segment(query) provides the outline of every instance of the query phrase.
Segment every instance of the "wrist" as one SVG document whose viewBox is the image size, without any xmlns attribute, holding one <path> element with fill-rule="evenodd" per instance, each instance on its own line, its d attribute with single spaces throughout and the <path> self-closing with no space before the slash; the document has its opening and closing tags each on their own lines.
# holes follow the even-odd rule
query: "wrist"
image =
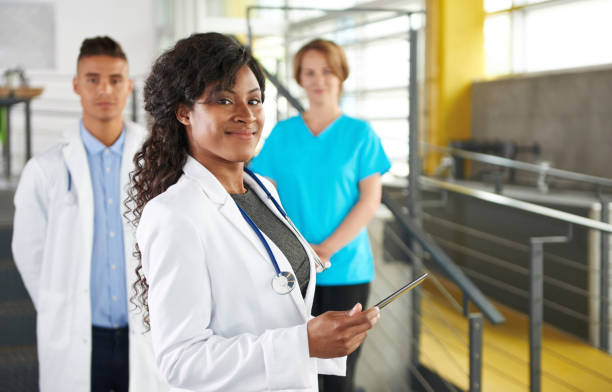
<svg viewBox="0 0 612 392">
<path fill-rule="evenodd" d="M 337 252 L 338 249 L 333 245 L 333 242 L 328 239 L 318 245 L 320 251 L 322 255 L 329 259 L 333 254 Z"/>
</svg>

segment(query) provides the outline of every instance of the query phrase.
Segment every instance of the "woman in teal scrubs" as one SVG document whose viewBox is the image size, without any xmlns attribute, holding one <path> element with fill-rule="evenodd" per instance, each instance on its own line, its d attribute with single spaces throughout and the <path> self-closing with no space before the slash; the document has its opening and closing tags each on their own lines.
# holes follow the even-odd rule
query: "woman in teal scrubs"
<svg viewBox="0 0 612 392">
<path fill-rule="evenodd" d="M 366 227 L 379 205 L 381 197 L 381 177 L 391 166 L 379 138 L 367 122 L 343 114 L 339 106 L 342 84 L 348 76 L 349 70 L 343 49 L 331 41 L 315 39 L 300 49 L 294 57 L 294 76 L 299 85 L 305 90 L 309 104 L 309 109 L 302 114 L 277 123 L 258 156 L 253 159 L 250 169 L 274 181 L 283 204 L 290 217 L 321 258 L 331 260 L 331 267 L 317 276 L 317 285 L 312 314 L 317 315 L 329 310 L 350 309 L 357 301 L 365 306 L 369 292 L 369 284 L 374 278 L 373 258 Z M 353 391 L 353 373 L 358 354 L 356 350 L 347 360 L 347 377 L 323 376 L 319 388 L 324 391 Z"/>
</svg>

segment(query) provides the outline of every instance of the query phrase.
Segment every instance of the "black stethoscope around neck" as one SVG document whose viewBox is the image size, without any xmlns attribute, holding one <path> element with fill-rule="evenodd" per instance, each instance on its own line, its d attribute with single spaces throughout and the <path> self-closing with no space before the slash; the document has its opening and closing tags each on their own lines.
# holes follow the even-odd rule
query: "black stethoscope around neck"
<svg viewBox="0 0 612 392">
<path fill-rule="evenodd" d="M 291 292 L 295 286 L 296 279 L 294 273 L 287 271 L 281 271 L 277 261 L 268 243 L 260 230 L 244 210 L 236 203 L 237 206 L 243 217 L 256 234 L 264 246 L 267 252 L 275 270 L 275 275 L 272 280 L 272 287 L 275 292 L 279 294 L 286 294 Z M 295 227 L 284 210 L 271 194 L 268 190 L 252 171 L 245 167 L 244 170 L 257 184 L 264 192 L 269 200 L 271 200 L 275 207 L 292 228 L 296 236 L 302 236 L 299 232 Z M 305 246 L 305 250 L 309 253 L 314 260 L 316 271 L 321 272 L 327 267 L 309 246 Z M 302 237 L 302 240 L 307 244 L 306 240 Z"/>
</svg>

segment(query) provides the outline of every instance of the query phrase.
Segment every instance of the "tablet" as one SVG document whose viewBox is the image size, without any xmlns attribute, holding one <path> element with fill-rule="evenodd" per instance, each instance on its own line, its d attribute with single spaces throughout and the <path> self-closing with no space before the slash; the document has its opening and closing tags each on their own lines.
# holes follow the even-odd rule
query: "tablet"
<svg viewBox="0 0 612 392">
<path fill-rule="evenodd" d="M 387 305 L 392 302 L 400 296 L 414 288 L 423 282 L 428 275 L 428 273 L 425 273 L 413 281 L 405 285 L 390 295 L 379 302 L 374 306 L 380 309 L 384 308 Z"/>
</svg>

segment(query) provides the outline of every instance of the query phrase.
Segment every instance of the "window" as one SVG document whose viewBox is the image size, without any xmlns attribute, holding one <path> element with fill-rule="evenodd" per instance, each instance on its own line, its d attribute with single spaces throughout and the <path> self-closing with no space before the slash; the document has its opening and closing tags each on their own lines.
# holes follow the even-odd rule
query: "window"
<svg viewBox="0 0 612 392">
<path fill-rule="evenodd" d="M 609 48 L 612 35 L 612 25 L 608 20 L 612 12 L 612 0 L 485 0 L 484 5 L 487 14 L 484 27 L 486 70 L 488 75 L 497 75 L 560 69 L 612 63 L 612 52 Z"/>
</svg>

